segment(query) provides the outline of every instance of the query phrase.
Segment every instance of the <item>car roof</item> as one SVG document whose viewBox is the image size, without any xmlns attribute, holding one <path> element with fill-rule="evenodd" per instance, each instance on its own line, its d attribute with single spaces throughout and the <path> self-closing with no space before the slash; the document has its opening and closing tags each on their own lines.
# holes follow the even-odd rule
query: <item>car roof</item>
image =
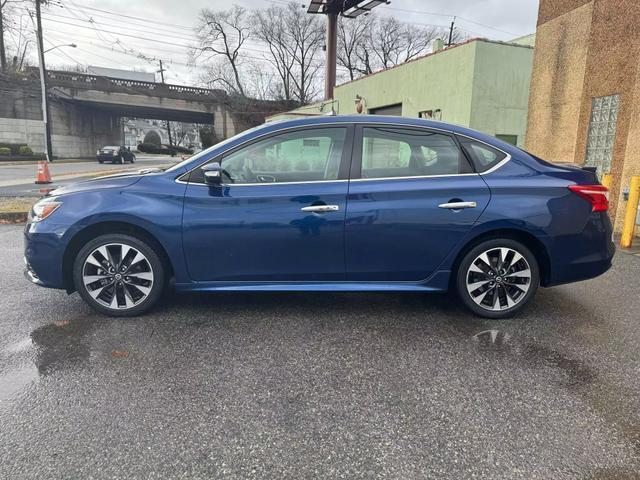
<svg viewBox="0 0 640 480">
<path fill-rule="evenodd" d="M 402 126 L 413 126 L 443 130 L 475 138 L 491 145 L 494 145 L 511 153 L 514 147 L 494 137 L 478 131 L 460 125 L 439 121 L 408 117 L 373 115 L 320 115 L 308 117 L 275 121 L 267 123 L 256 129 L 262 133 L 268 129 L 270 131 L 275 131 L 286 128 L 294 128 L 300 126 L 327 125 L 343 123 L 352 124 L 360 124 L 364 123 L 371 124 L 391 125 Z"/>
<path fill-rule="evenodd" d="M 320 115 L 308 117 L 275 121 L 265 124 L 264 126 L 276 125 L 281 128 L 287 128 L 299 126 L 318 125 L 341 123 L 361 123 L 382 124 L 413 125 L 417 126 L 444 129 L 452 131 L 459 130 L 473 131 L 461 126 L 444 122 L 417 118 L 394 116 L 368 115 L 334 115 L 328 116 Z"/>
<path fill-rule="evenodd" d="M 176 168 L 188 170 L 202 162 L 202 157 L 216 151 L 218 153 L 232 148 L 256 137 L 298 127 L 315 126 L 325 126 L 343 124 L 376 124 L 390 126 L 411 126 L 437 129 L 470 137 L 491 145 L 513 156 L 521 154 L 522 150 L 487 134 L 458 125 L 439 121 L 407 117 L 371 115 L 319 115 L 315 116 L 269 122 L 244 131 L 203 151 L 202 154 L 197 154 L 186 161 L 178 164 L 167 171 L 173 174 Z"/>
</svg>

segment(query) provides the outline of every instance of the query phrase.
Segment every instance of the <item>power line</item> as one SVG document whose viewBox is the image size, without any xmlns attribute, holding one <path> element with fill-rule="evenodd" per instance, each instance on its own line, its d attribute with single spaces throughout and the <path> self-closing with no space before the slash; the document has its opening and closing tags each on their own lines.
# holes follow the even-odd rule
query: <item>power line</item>
<svg viewBox="0 0 640 480">
<path fill-rule="evenodd" d="M 197 49 L 195 46 L 182 44 L 146 37 L 122 33 L 116 33 L 119 35 L 136 39 L 168 45 L 182 47 L 191 51 Z M 72 26 L 97 31 L 110 33 L 107 31 L 87 26 L 43 17 L 49 22 Z M 247 47 L 243 47 L 244 50 L 260 53 L 264 55 L 270 55 L 270 53 L 266 51 L 254 49 Z M 243 55 L 244 58 L 261 61 L 268 61 L 268 59 L 263 57 L 258 57 L 247 55 Z M 321 66 L 324 64 L 320 61 L 309 62 L 315 66 Z"/>
<path fill-rule="evenodd" d="M 403 8 L 390 7 L 392 11 L 400 12 L 426 15 L 443 17 L 454 18 L 480 26 L 502 33 L 514 36 L 514 37 L 519 35 L 517 34 L 504 30 L 482 23 L 472 20 L 458 15 L 439 13 L 441 12 L 431 12 L 419 10 L 401 9 Z"/>
<path fill-rule="evenodd" d="M 53 17 L 60 18 L 68 20 L 73 20 L 93 24 L 111 28 L 120 29 L 129 29 L 125 24 L 125 26 L 115 25 L 110 25 L 103 23 L 97 21 L 92 18 L 87 19 L 87 20 L 76 17 L 71 17 L 48 12 L 45 14 L 49 17 Z M 177 35 L 162 33 L 163 38 L 175 38 L 183 40 L 191 41 L 197 39 L 193 36 Z M 142 29 L 136 26 L 136 32 L 138 32 L 146 34 L 157 35 L 158 31 Z M 113 31 L 109 33 L 116 34 L 121 34 L 117 31 Z"/>
</svg>

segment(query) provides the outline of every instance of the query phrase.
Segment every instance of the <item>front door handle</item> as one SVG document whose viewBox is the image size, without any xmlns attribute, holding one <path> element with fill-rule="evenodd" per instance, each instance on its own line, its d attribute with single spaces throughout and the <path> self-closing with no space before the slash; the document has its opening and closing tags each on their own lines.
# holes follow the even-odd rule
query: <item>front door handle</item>
<svg viewBox="0 0 640 480">
<path fill-rule="evenodd" d="M 454 210 L 460 210 L 468 208 L 475 208 L 477 207 L 477 203 L 472 201 L 470 202 L 464 202 L 460 201 L 462 202 L 453 202 L 441 204 L 440 203 L 439 208 Z"/>
<path fill-rule="evenodd" d="M 315 206 L 310 206 L 301 208 L 301 211 L 305 212 L 318 213 L 323 213 L 339 211 L 340 209 L 338 205 L 313 205 Z"/>
</svg>

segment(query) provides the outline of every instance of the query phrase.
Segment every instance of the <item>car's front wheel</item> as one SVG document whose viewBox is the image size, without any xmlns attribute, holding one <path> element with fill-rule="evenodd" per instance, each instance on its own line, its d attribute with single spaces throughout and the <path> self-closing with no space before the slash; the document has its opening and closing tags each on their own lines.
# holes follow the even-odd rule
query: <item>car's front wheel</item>
<svg viewBox="0 0 640 480">
<path fill-rule="evenodd" d="M 140 315 L 148 310 L 159 300 L 165 285 L 165 272 L 162 262 L 154 249 L 144 241 L 132 236 L 121 234 L 109 234 L 97 237 L 86 244 L 77 255 L 73 268 L 73 276 L 76 289 L 84 300 L 93 308 L 99 312 L 107 315 L 124 317 Z"/>
<path fill-rule="evenodd" d="M 466 307 L 479 316 L 494 319 L 509 318 L 523 308 L 534 295 L 539 285 L 540 277 L 537 259 L 527 247 L 518 241 L 510 239 L 491 239 L 474 246 L 464 256 L 459 264 L 456 274 L 456 292 Z"/>
</svg>

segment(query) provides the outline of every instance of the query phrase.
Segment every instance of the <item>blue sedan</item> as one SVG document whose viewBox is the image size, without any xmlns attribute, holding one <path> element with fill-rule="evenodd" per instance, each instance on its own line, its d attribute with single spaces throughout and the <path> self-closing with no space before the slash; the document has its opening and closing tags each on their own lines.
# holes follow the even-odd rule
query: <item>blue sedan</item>
<svg viewBox="0 0 640 480">
<path fill-rule="evenodd" d="M 76 292 L 97 311 L 114 316 L 138 316 L 153 306 L 168 287 L 181 291 L 354 291 L 443 292 L 451 289 L 471 312 L 487 318 L 505 318 L 519 311 L 533 298 L 539 286 L 547 287 L 596 277 L 609 270 L 614 252 L 607 192 L 591 169 L 549 163 L 485 134 L 445 123 L 414 119 L 371 116 L 309 118 L 263 125 L 218 144 L 166 170 L 151 169 L 77 183 L 56 190 L 33 206 L 25 231 L 25 274 L 34 284 Z"/>
</svg>

